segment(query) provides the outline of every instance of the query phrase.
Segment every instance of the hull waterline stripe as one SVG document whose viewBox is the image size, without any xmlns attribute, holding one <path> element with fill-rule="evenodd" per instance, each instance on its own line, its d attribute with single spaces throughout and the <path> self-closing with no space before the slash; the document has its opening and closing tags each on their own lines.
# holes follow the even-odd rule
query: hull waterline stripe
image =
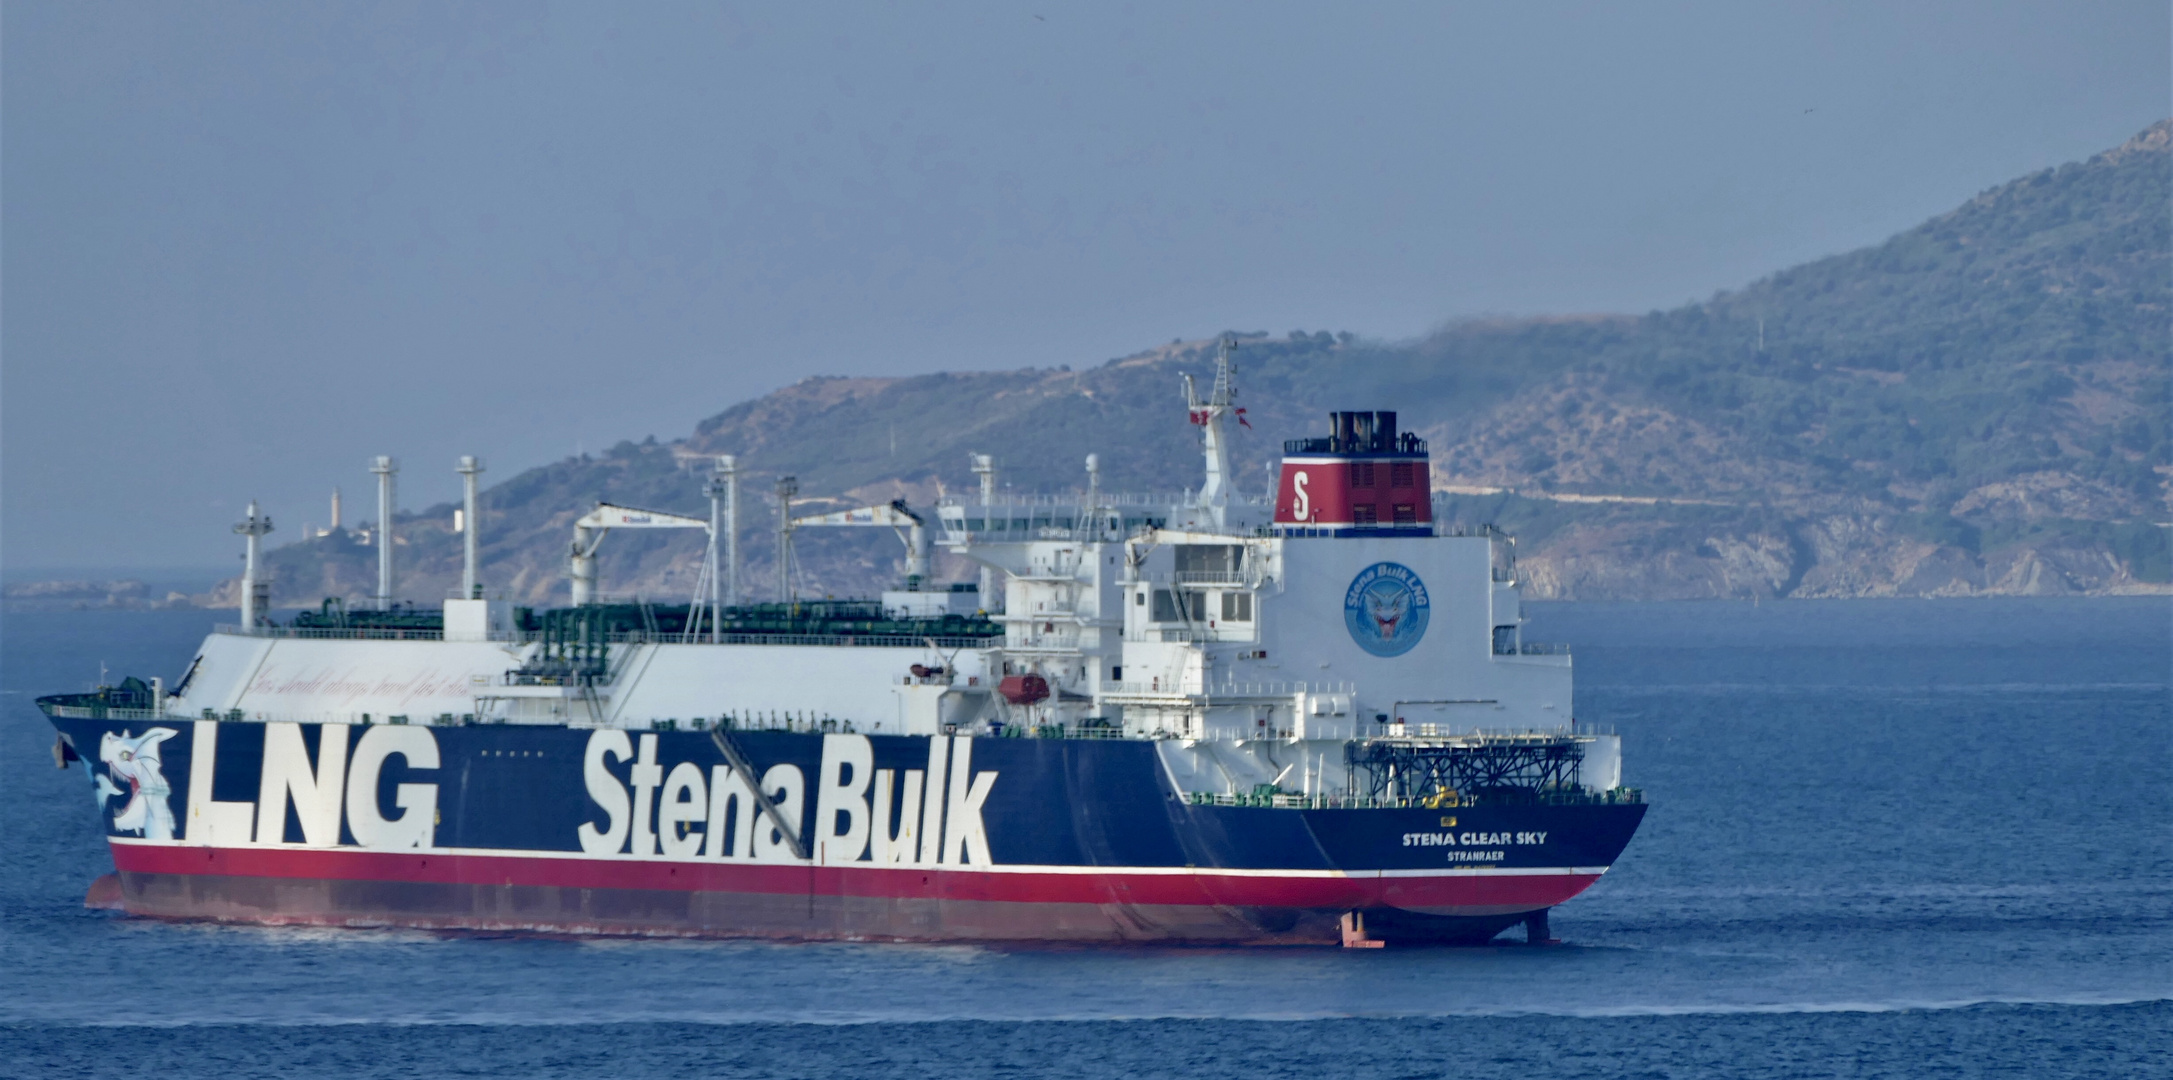
<svg viewBox="0 0 2173 1080">
<path fill-rule="evenodd" d="M 1186 868 L 929 867 L 597 858 L 539 853 L 425 851 L 393 852 L 291 846 L 217 847 L 118 841 L 112 846 L 117 868 L 125 873 L 197 876 L 412 882 L 464 886 L 548 886 L 572 888 L 944 899 L 1018 903 L 1190 904 L 1324 908 L 1386 905 L 1413 908 L 1509 904 L 1552 905 L 1580 893 L 1600 877 L 1592 868 L 1359 872 L 1319 871 L 1232 871 Z"/>
<path fill-rule="evenodd" d="M 1087 866 L 1054 864 L 928 865 L 906 862 L 887 866 L 866 861 L 822 864 L 822 869 L 905 870 L 927 873 L 1102 875 L 1115 873 L 1140 876 L 1365 879 L 1396 877 L 1604 875 L 1610 866 L 1510 867 L 1472 866 L 1414 869 L 1345 870 L 1305 868 L 1242 868 L 1142 866 Z M 408 855 L 486 858 L 561 859 L 581 862 L 686 866 L 742 866 L 807 867 L 805 862 L 760 862 L 749 859 L 685 859 L 659 855 L 599 854 L 520 849 L 442 847 L 413 851 L 391 852 L 350 847 L 312 847 L 292 843 L 270 844 L 220 844 L 217 851 L 318 852 L 364 855 Z M 111 835 L 107 841 L 115 847 L 152 847 L 204 851 L 206 846 Z"/>
</svg>

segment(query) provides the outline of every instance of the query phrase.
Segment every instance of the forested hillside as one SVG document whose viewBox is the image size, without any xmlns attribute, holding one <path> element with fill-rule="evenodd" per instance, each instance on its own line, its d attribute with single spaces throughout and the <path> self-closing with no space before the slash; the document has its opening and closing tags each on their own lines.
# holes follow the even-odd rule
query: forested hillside
<svg viewBox="0 0 2173 1080">
<path fill-rule="evenodd" d="M 1240 397 L 1253 427 L 1239 436 L 1242 487 L 1260 493 L 1284 438 L 1317 432 L 1330 408 L 1394 408 L 1432 439 L 1444 510 L 1456 519 L 1497 521 L 1518 533 L 1526 576 L 1540 595 L 1584 598 L 2134 591 L 2162 588 L 2172 574 L 2167 552 L 2169 375 L 2173 375 L 2170 126 L 2161 122 L 2115 150 L 2004 184 L 1880 245 L 1798 266 L 1699 304 L 1635 315 L 1456 322 L 1417 342 L 1382 342 L 1330 332 L 1244 333 L 1238 351 Z M 1087 452 L 1102 456 L 1105 488 L 1170 491 L 1198 483 L 1197 437 L 1182 415 L 1180 374 L 1210 370 L 1211 336 L 1071 367 L 876 379 L 815 378 L 725 410 L 679 441 L 632 443 L 525 471 L 486 492 L 485 578 L 532 602 L 561 598 L 570 522 L 597 499 L 694 512 L 710 454 L 740 454 L 752 494 L 791 473 L 807 495 L 853 503 L 904 497 L 917 504 L 971 485 L 968 452 L 996 453 L 1014 490 L 1077 488 Z M 272 558 L 286 602 L 369 592 L 372 551 L 344 534 L 280 548 Z M 685 535 L 612 536 L 602 562 L 607 591 L 685 595 L 699 545 Z M 897 574 L 897 544 L 886 536 L 809 534 L 800 542 L 809 592 L 863 592 Z M 450 507 L 432 507 L 402 520 L 405 595 L 433 599 L 458 573 Z M 753 500 L 746 519 L 749 578 L 771 581 L 768 505 Z"/>
</svg>

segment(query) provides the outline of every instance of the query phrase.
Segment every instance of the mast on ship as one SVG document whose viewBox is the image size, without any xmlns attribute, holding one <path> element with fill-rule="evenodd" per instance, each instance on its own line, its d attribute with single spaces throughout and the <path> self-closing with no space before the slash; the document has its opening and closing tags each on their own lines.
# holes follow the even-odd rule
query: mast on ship
<svg viewBox="0 0 2173 1080">
<path fill-rule="evenodd" d="M 1234 391 L 1231 360 L 1233 336 L 1226 332 L 1220 339 L 1213 386 L 1206 400 L 1201 400 L 1191 374 L 1183 375 L 1190 422 L 1202 429 L 1205 477 L 1195 504 L 1218 528 L 1227 527 L 1227 512 L 1233 496 L 1230 485 L 1231 468 L 1226 421 L 1234 412 L 1243 423 L 1242 411 L 1233 409 Z"/>
<path fill-rule="evenodd" d="M 456 463 L 456 472 L 463 477 L 463 514 L 461 525 L 463 536 L 463 571 L 461 593 L 462 599 L 482 599 L 482 592 L 478 574 L 478 477 L 485 469 L 480 459 L 474 456 L 461 456 Z"/>
<path fill-rule="evenodd" d="M 251 499 L 245 520 L 233 526 L 233 532 L 245 536 L 245 556 L 241 595 L 241 625 L 245 632 L 254 632 L 268 607 L 268 585 L 260 580 L 258 572 L 260 537 L 274 530 L 270 517 L 259 513 L 258 503 Z"/>
<path fill-rule="evenodd" d="M 378 477 L 378 521 L 373 542 L 378 545 L 378 584 L 374 599 L 379 610 L 388 611 L 393 608 L 395 575 L 395 544 L 393 522 L 396 498 L 394 484 L 399 465 L 392 456 L 379 455 L 371 460 L 370 471 Z"/>
</svg>

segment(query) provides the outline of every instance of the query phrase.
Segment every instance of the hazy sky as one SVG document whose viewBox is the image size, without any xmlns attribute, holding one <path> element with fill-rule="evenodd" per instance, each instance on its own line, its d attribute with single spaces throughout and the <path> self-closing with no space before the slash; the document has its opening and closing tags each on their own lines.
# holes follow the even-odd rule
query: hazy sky
<svg viewBox="0 0 2173 1080">
<path fill-rule="evenodd" d="M 229 527 L 249 497 L 262 499 L 289 540 L 336 484 L 369 503 L 368 454 L 398 454 L 408 508 L 455 496 L 457 454 L 485 455 L 493 478 L 624 437 L 684 435 L 699 418 L 804 376 L 1089 363 L 1221 328 L 1345 330 L 1402 338 L 1461 314 L 1648 310 L 1704 296 L 1799 261 L 1878 240 L 2004 180 L 2112 146 L 2173 109 L 2164 1 L 2084 4 L 1091 4 L 98 4 L 9 2 L 0 13 L 0 274 L 0 556 L 9 568 L 224 565 L 238 548 Z"/>
</svg>

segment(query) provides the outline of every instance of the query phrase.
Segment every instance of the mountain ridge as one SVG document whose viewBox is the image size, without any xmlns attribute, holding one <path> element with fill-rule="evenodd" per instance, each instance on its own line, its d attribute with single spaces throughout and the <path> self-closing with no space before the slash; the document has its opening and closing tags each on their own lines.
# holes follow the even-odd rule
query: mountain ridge
<svg viewBox="0 0 2173 1080">
<path fill-rule="evenodd" d="M 1239 387 L 1253 430 L 1240 432 L 1235 453 L 1240 488 L 1261 493 L 1283 438 L 1315 433 L 1326 409 L 1392 406 L 1433 442 L 1441 513 L 1452 522 L 1495 522 L 1518 534 L 1526 577 L 1536 597 L 1633 598 L 2160 592 L 2173 576 L 2161 522 L 2168 516 L 2173 232 L 2163 208 L 2173 199 L 2173 121 L 2161 121 L 2116 148 L 1995 186 L 1887 241 L 1780 270 L 1741 287 L 1665 311 L 1458 320 L 1410 343 L 1318 331 L 1238 336 Z M 1180 374 L 1207 371 L 1213 337 L 1173 342 L 1090 366 L 849 378 L 817 375 L 716 413 L 679 441 L 633 443 L 529 469 L 485 491 L 484 578 L 529 603 L 563 600 L 563 554 L 573 519 L 601 499 L 682 512 L 703 511 L 699 482 L 712 454 L 735 453 L 749 471 L 743 519 L 747 579 L 773 583 L 774 511 L 760 496 L 776 475 L 797 475 L 807 509 L 905 498 L 916 505 L 971 485 L 967 453 L 995 453 L 1015 490 L 1077 489 L 1086 453 L 1100 455 L 1105 490 L 1178 490 L 1198 484 L 1196 433 L 1177 419 Z M 279 547 L 268 557 L 283 602 L 366 595 L 375 579 L 372 552 L 350 532 Z M 803 592 L 843 594 L 877 589 L 900 572 L 895 541 L 857 531 L 802 535 Z M 612 536 L 602 555 L 606 591 L 682 596 L 692 587 L 700 545 L 656 534 Z M 401 517 L 405 596 L 427 596 L 459 573 L 449 505 Z M 938 576 L 968 576 L 944 558 Z"/>
</svg>

